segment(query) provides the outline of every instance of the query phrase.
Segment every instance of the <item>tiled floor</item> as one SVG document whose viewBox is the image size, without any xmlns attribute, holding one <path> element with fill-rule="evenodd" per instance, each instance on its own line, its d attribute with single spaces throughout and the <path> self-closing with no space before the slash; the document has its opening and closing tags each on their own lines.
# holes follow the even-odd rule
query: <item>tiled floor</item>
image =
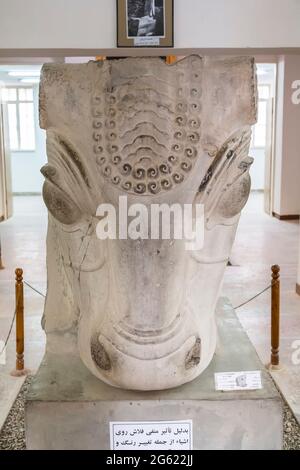
<svg viewBox="0 0 300 470">
<path fill-rule="evenodd" d="M 258 292 L 270 283 L 270 265 L 275 264 L 281 265 L 282 328 L 281 354 L 283 369 L 277 372 L 273 372 L 273 376 L 300 420 L 300 366 L 292 363 L 293 342 L 300 339 L 300 297 L 296 295 L 295 288 L 298 251 L 298 223 L 278 221 L 264 214 L 262 207 L 263 202 L 261 194 L 253 193 L 246 208 L 243 213 L 233 250 L 231 260 L 234 266 L 227 268 L 224 281 L 223 294 L 229 298 L 235 307 Z M 24 278 L 33 286 L 43 293 L 46 289 L 45 245 L 47 218 L 46 212 L 40 197 L 16 197 L 14 217 L 0 226 L 3 255 L 3 259 L 6 269 L 0 272 L 0 340 L 4 340 L 9 329 L 14 310 L 14 269 L 19 266 L 24 269 Z M 254 344 L 261 359 L 265 363 L 269 362 L 270 340 L 270 292 L 267 292 L 238 311 L 239 317 L 250 338 Z M 35 372 L 43 355 L 45 339 L 40 323 L 44 299 L 26 286 L 25 290 L 26 366 Z M 8 346 L 6 365 L 0 365 L 0 428 L 23 381 L 8 375 L 14 366 L 15 355 L 14 330 Z"/>
</svg>

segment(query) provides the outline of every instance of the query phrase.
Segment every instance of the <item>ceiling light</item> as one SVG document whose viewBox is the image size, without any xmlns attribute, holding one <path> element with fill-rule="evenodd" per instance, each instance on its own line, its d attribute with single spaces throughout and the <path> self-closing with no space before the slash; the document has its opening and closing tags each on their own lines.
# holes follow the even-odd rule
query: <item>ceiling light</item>
<svg viewBox="0 0 300 470">
<path fill-rule="evenodd" d="M 40 82 L 40 78 L 38 77 L 34 78 L 35 77 L 31 78 L 24 78 L 20 80 L 22 83 L 26 83 L 37 84 Z"/>
<path fill-rule="evenodd" d="M 9 76 L 16 77 L 39 77 L 40 75 L 40 71 L 38 70 L 30 70 L 26 71 L 16 70 L 14 71 L 9 71 L 8 74 Z"/>
</svg>

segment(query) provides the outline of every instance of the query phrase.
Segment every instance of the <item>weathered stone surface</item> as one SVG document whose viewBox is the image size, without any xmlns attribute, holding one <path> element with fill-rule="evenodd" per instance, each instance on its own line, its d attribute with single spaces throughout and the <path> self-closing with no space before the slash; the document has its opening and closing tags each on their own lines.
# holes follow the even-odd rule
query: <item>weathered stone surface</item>
<svg viewBox="0 0 300 470">
<path fill-rule="evenodd" d="M 48 164 L 42 170 L 45 177 L 44 199 L 49 211 L 48 252 L 48 291 L 43 324 L 46 331 L 48 352 L 78 354 L 94 375 L 112 385 L 128 389 L 156 390 L 174 387 L 194 379 L 207 367 L 215 351 L 216 335 L 214 312 L 223 275 L 234 238 L 241 210 L 246 202 L 250 189 L 249 167 L 252 161 L 248 156 L 252 125 L 256 119 L 256 82 L 254 61 L 249 58 L 203 58 L 191 56 L 171 66 L 158 59 L 123 59 L 83 65 L 45 65 L 43 69 L 40 96 L 40 125 L 47 130 Z M 97 209 L 100 203 L 111 203 L 118 209 L 119 195 L 128 195 L 128 205 L 141 202 L 149 207 L 153 204 L 205 204 L 205 242 L 202 250 L 186 252 L 184 240 L 100 240 L 96 237 Z"/>
</svg>

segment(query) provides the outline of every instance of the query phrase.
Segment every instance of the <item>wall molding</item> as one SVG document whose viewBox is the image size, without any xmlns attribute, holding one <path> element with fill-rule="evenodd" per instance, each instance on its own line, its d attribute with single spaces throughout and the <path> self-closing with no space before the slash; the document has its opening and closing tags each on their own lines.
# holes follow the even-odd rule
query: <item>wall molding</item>
<svg viewBox="0 0 300 470">
<path fill-rule="evenodd" d="M 183 56 L 192 54 L 207 55 L 232 55 L 265 56 L 275 56 L 287 54 L 300 54 L 300 47 L 254 48 L 169 48 L 115 48 L 108 48 L 98 49 L 92 48 L 88 49 L 68 48 L 46 48 L 42 49 L 28 48 L 30 49 L 22 48 L 17 49 L 9 48 L 0 48 L 0 57 L 13 58 L 13 57 L 22 58 L 61 57 L 70 57 L 75 56 L 80 57 L 100 56 L 98 55 L 119 57 L 136 56 L 165 56 L 170 55 Z"/>
</svg>

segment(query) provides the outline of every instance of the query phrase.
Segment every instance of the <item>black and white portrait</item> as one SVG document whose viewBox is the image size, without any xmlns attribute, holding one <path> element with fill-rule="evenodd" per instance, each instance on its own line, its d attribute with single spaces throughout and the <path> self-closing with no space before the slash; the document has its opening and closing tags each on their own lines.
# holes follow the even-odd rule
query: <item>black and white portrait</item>
<svg viewBox="0 0 300 470">
<path fill-rule="evenodd" d="M 127 0 L 127 38 L 142 37 L 152 37 L 165 38 L 165 0 Z"/>
<path fill-rule="evenodd" d="M 244 374 L 237 376 L 236 379 L 236 385 L 241 388 L 246 388 L 247 386 L 247 376 Z"/>
</svg>

